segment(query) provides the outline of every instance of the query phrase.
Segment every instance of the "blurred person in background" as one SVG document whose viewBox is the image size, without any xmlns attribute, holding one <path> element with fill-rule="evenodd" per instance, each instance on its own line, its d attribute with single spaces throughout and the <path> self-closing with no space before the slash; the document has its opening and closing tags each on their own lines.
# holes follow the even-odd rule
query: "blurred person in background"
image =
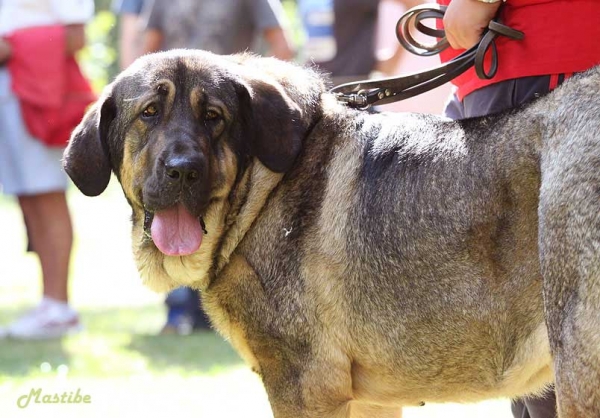
<svg viewBox="0 0 600 418">
<path fill-rule="evenodd" d="M 140 17 L 144 4 L 144 0 L 114 0 L 112 6 L 113 11 L 119 18 L 119 32 L 118 36 L 119 48 L 119 63 L 121 71 L 126 68 L 141 54 L 142 33 L 143 35 L 142 24 Z"/>
<path fill-rule="evenodd" d="M 17 197 L 24 219 L 31 248 L 39 257 L 43 279 L 43 297 L 38 306 L 0 331 L 0 335 L 22 339 L 37 339 L 58 337 L 81 329 L 78 314 L 68 304 L 68 287 L 69 265 L 73 238 L 72 225 L 65 194 L 67 179 L 61 167 L 62 154 L 72 129 L 79 123 L 87 105 L 95 99 L 90 86 L 80 71 L 73 54 L 85 45 L 84 23 L 93 17 L 94 5 L 92 0 L 0 0 L 0 185 L 3 192 Z"/>
<path fill-rule="evenodd" d="M 376 39 L 380 7 L 385 0 L 298 0 L 298 8 L 306 39 L 303 49 L 303 57 L 305 61 L 313 63 L 332 76 L 332 84 L 336 85 L 369 78 L 374 72 L 379 72 L 385 75 L 392 75 L 404 52 L 400 45 L 396 41 L 394 51 L 384 56 L 378 51 Z M 386 0 L 408 9 L 423 2 L 420 0 Z"/>
<path fill-rule="evenodd" d="M 207 50 L 219 54 L 230 54 L 253 50 L 258 39 L 262 38 L 266 43 L 267 50 L 264 54 L 288 61 L 294 57 L 294 53 L 285 31 L 285 18 L 283 9 L 279 0 L 147 0 L 143 16 L 145 23 L 145 30 L 143 46 L 143 53 L 179 48 L 191 48 Z"/>
<path fill-rule="evenodd" d="M 285 30 L 285 17 L 281 3 L 277 0 L 146 0 L 142 14 L 142 18 L 145 24 L 142 53 L 147 53 L 178 48 L 191 48 L 207 50 L 219 54 L 231 54 L 247 51 L 260 52 L 288 61 L 295 56 Z M 165 300 L 168 308 L 167 321 L 161 333 L 173 333 L 186 334 L 194 330 L 210 328 L 201 307 L 198 292 L 190 288 L 182 287 L 171 292 Z M 266 51 L 258 50 L 259 45 L 266 47 Z"/>
</svg>

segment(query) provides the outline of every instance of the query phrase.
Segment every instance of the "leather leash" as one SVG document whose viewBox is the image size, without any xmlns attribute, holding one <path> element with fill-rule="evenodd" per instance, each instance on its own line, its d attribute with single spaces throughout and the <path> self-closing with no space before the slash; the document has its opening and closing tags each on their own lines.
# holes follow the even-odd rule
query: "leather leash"
<svg viewBox="0 0 600 418">
<path fill-rule="evenodd" d="M 511 39 L 519 40 L 524 37 L 523 32 L 511 28 L 494 19 L 489 24 L 478 44 L 444 64 L 422 72 L 402 76 L 360 81 L 342 84 L 334 87 L 329 91 L 335 94 L 337 100 L 353 108 L 366 109 L 373 105 L 382 105 L 406 99 L 423 93 L 446 83 L 460 75 L 473 66 L 479 78 L 490 79 L 495 76 L 498 66 L 498 58 L 495 42 L 496 36 L 505 36 Z M 415 7 L 404 13 L 396 25 L 396 34 L 399 41 L 405 49 L 417 55 L 424 56 L 436 55 L 449 46 L 443 30 L 426 26 L 422 21 L 426 19 L 442 19 L 447 7 L 434 4 L 424 4 Z M 418 31 L 428 36 L 434 37 L 439 39 L 434 45 L 427 45 L 419 42 L 410 34 L 411 24 Z M 484 67 L 484 57 L 491 50 L 491 67 L 487 72 Z"/>
</svg>

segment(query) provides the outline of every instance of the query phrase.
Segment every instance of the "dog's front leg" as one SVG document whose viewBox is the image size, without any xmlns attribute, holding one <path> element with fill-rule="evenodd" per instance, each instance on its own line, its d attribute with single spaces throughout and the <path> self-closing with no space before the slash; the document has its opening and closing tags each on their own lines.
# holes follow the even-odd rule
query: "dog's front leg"
<svg viewBox="0 0 600 418">
<path fill-rule="evenodd" d="M 271 357 L 260 359 L 262 379 L 266 389 L 273 412 L 274 418 L 351 418 L 350 402 L 352 398 L 352 388 L 349 365 L 341 359 L 337 362 L 330 359 L 326 361 L 319 360 L 314 357 L 300 360 L 295 356 L 283 356 L 283 353 L 272 353 Z"/>
<path fill-rule="evenodd" d="M 368 404 L 346 399 L 328 396 L 324 393 L 319 398 L 310 397 L 301 402 L 290 402 L 289 398 L 273 395 L 271 390 L 267 390 L 273 411 L 274 418 L 290 418 L 294 417 L 301 418 L 402 418 L 402 409 L 397 407 L 386 407 Z"/>
<path fill-rule="evenodd" d="M 387 407 L 369 404 L 361 403 L 355 401 L 350 403 L 350 414 L 347 416 L 350 418 L 369 418 L 373 417 L 382 418 L 402 418 L 402 409 L 395 407 Z"/>
<path fill-rule="evenodd" d="M 262 379 L 268 394 L 275 418 L 401 418 L 402 414 L 401 408 L 395 407 L 385 407 L 354 400 L 350 367 L 350 363 L 343 360 L 343 355 L 336 358 L 330 358 L 326 361 L 320 361 L 314 358 L 306 363 L 299 362 L 294 365 L 289 362 L 277 361 L 261 362 Z"/>
<path fill-rule="evenodd" d="M 312 360 L 306 362 L 276 361 L 274 356 L 268 361 L 261 361 L 261 375 L 273 412 L 274 418 L 350 418 L 350 404 L 352 393 L 351 383 L 348 374 L 341 371 L 333 365 L 328 368 L 321 367 Z"/>
<path fill-rule="evenodd" d="M 288 370 L 284 373 L 280 373 L 278 378 L 274 377 L 277 371 L 266 369 L 262 366 L 263 382 L 269 398 L 274 418 L 350 418 L 350 400 L 334 389 L 326 386 L 321 382 L 303 382 L 300 374 L 292 373 Z"/>
</svg>

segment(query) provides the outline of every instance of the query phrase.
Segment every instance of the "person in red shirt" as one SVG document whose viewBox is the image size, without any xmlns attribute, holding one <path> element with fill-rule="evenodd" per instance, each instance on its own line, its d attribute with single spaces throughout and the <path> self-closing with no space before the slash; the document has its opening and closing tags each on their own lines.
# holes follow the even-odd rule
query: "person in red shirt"
<svg viewBox="0 0 600 418">
<path fill-rule="evenodd" d="M 438 0 L 438 4 L 449 5 L 443 21 L 450 47 L 441 54 L 442 61 L 447 61 L 477 43 L 490 20 L 498 15 L 503 24 L 525 33 L 524 39 L 517 41 L 501 36 L 496 39 L 499 65 L 496 75 L 490 80 L 479 79 L 472 68 L 454 80 L 455 93 L 446 108 L 446 115 L 454 119 L 479 116 L 495 113 L 517 106 L 533 98 L 550 91 L 574 73 L 584 71 L 600 63 L 600 46 L 597 40 L 600 36 L 600 26 L 595 18 L 600 12 L 600 2 L 592 0 Z"/>
<path fill-rule="evenodd" d="M 52 1 L 42 0 L 0 0 L 0 194 L 15 195 L 24 219 L 31 250 L 38 255 L 42 278 L 42 300 L 38 305 L 5 327 L 0 327 L 0 337 L 27 340 L 58 338 L 81 330 L 81 325 L 78 314 L 69 302 L 69 269 L 73 238 L 73 229 L 66 196 L 68 181 L 61 164 L 62 155 L 71 131 L 80 121 L 87 107 L 95 98 L 74 57 L 75 53 L 85 46 L 85 25 L 93 16 L 95 3 L 91 0 Z M 2 239 L 11 239 L 3 233 Z"/>
</svg>

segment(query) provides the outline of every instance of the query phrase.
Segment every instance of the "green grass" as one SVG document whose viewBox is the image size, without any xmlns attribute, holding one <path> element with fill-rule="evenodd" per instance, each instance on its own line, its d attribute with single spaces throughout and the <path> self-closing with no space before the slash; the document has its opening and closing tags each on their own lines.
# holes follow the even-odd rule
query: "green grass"
<svg viewBox="0 0 600 418">
<path fill-rule="evenodd" d="M 225 341 L 213 332 L 202 332 L 185 337 L 156 335 L 165 318 L 163 295 L 154 294 L 141 285 L 131 256 L 129 230 L 129 210 L 117 185 L 113 181 L 107 192 L 98 198 L 86 198 L 73 189 L 68 194 L 74 219 L 76 240 L 72 262 L 70 289 L 72 304 L 79 310 L 85 328 L 82 333 L 55 341 L 24 342 L 0 339 L 0 417 L 115 417 L 136 416 L 153 417 L 267 418 L 272 417 L 264 390 L 258 378 L 248 369 Z M 40 293 L 40 274 L 35 255 L 24 253 L 26 241 L 19 210 L 13 199 L 0 195 L 0 321 L 0 325 L 9 323 L 24 311 L 38 302 Z M 510 417 L 507 401 L 496 401 L 471 406 L 451 405 L 428 405 L 422 408 L 406 408 L 405 418 L 479 417 L 494 418 Z M 46 394 L 81 391 L 91 397 L 91 404 L 31 404 L 25 409 L 17 408 L 17 399 L 39 388 Z"/>
</svg>

